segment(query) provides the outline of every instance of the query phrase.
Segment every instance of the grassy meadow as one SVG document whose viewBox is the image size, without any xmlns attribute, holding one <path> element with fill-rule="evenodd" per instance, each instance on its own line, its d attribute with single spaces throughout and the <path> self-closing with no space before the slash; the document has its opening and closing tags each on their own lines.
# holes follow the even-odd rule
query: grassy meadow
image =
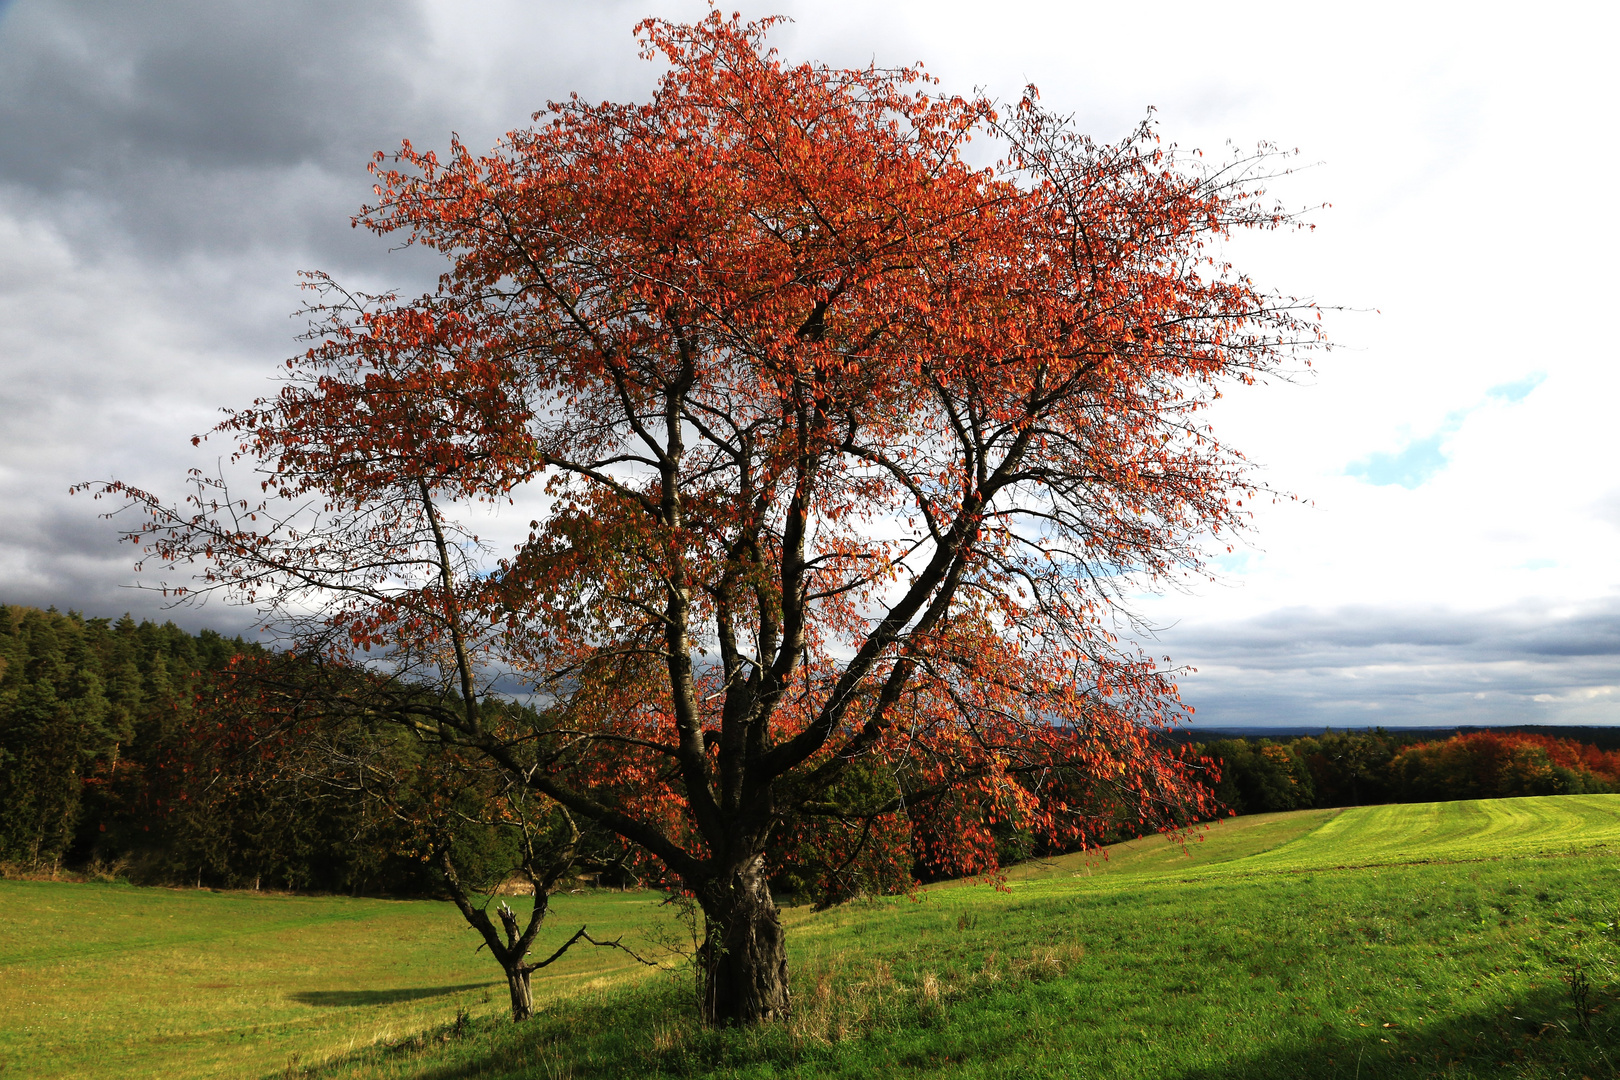
<svg viewBox="0 0 1620 1080">
<path fill-rule="evenodd" d="M 122 885 L 0 881 L 0 1077 L 169 1077 L 254 1076 L 364 1046 L 387 1043 L 454 1021 L 459 1012 L 492 1016 L 508 1006 L 505 979 L 487 954 L 474 954 L 480 940 L 449 903 L 140 888 Z M 660 896 L 600 892 L 581 905 L 558 899 L 556 928 L 583 907 L 595 934 L 637 933 L 656 915 Z M 615 951 L 586 949 L 572 955 L 536 987 L 537 1005 L 617 977 L 634 963 Z"/>
<path fill-rule="evenodd" d="M 1185 852 L 1157 837 L 1116 846 L 1104 858 L 1075 856 L 1013 868 L 1005 890 L 958 882 L 824 912 L 787 909 L 797 1014 L 791 1023 L 762 1031 L 704 1031 L 693 1020 L 691 975 L 673 960 L 652 972 L 609 950 L 572 954 L 536 981 L 538 1016 L 520 1027 L 503 1020 L 505 985 L 449 905 L 0 881 L 0 1078 L 27 1076 L 609 1077 L 670 1076 L 1228 1077 L 1619 1076 L 1620 1052 L 1620 796 L 1567 796 L 1260 815 L 1221 822 Z M 558 898 L 553 936 L 585 923 L 663 957 L 682 932 L 671 910 L 650 894 L 596 893 Z"/>
</svg>

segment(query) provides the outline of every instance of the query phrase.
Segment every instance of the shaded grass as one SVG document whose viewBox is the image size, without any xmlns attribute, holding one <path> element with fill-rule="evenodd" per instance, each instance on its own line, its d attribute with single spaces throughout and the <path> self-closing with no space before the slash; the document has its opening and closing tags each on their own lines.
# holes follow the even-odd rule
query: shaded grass
<svg viewBox="0 0 1620 1080">
<path fill-rule="evenodd" d="M 753 1031 L 705 1031 L 693 1024 L 690 997 L 679 985 L 655 982 L 559 1003 L 525 1026 L 487 1025 L 456 1042 L 426 1042 L 404 1053 L 359 1055 L 315 1074 L 351 1080 L 391 1077 L 778 1077 L 931 1076 L 964 1077 L 1232 1077 L 1611 1076 L 1617 1038 L 1614 914 L 1620 879 L 1611 859 L 1582 857 L 1245 877 L 1188 884 L 1161 880 L 1124 888 L 1025 886 L 1006 894 L 958 890 L 819 916 L 796 913 L 793 934 L 797 1016 L 789 1025 Z M 1599 984 L 1590 1034 L 1582 1032 L 1564 980 L 1577 963 Z"/>
</svg>

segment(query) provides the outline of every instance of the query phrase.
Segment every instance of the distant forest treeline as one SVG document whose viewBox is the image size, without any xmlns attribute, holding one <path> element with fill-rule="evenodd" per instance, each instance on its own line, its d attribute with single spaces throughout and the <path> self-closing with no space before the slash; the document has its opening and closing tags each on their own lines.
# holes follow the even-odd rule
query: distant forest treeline
<svg viewBox="0 0 1620 1080">
<path fill-rule="evenodd" d="M 260 646 L 205 630 L 193 636 L 174 625 L 0 605 L 0 863 L 45 871 L 67 868 L 122 874 L 138 881 L 374 893 L 436 892 L 437 879 L 418 855 L 419 837 L 379 808 L 262 757 L 245 759 L 211 704 L 220 678 L 236 656 L 264 653 Z M 1378 803 L 1620 791 L 1620 749 L 1605 750 L 1575 738 L 1512 730 L 1473 731 L 1449 737 L 1377 730 L 1327 733 L 1286 739 L 1227 738 L 1192 744 L 1190 750 L 1216 762 L 1222 778 L 1213 787 L 1222 804 L 1239 814 Z M 495 866 L 504 857 L 495 838 L 471 836 L 457 840 L 458 858 Z M 1007 822 L 1003 856 L 1015 858 L 1032 853 L 1027 839 Z M 387 751 L 410 775 L 416 751 L 403 739 Z M 786 861 L 813 861 L 808 851 L 793 851 Z"/>
<path fill-rule="evenodd" d="M 433 885 L 396 821 L 320 786 L 286 778 L 272 786 L 242 782 L 246 770 L 262 771 L 260 762 L 244 763 L 218 735 L 219 720 L 206 707 L 212 682 L 238 654 L 261 652 L 260 646 L 205 630 L 193 636 L 171 623 L 86 618 L 78 613 L 0 605 L 0 862 L 35 870 L 90 867 L 144 881 L 348 892 L 413 892 Z"/>
<path fill-rule="evenodd" d="M 1193 744 L 1193 751 L 1214 759 L 1222 776 L 1214 791 L 1225 806 L 1240 814 L 1323 807 L 1543 795 L 1620 792 L 1620 749 L 1606 750 L 1579 739 L 1513 729 L 1470 731 L 1439 739 L 1429 734 L 1374 731 L 1334 732 L 1275 741 L 1265 738 L 1233 738 Z"/>
</svg>

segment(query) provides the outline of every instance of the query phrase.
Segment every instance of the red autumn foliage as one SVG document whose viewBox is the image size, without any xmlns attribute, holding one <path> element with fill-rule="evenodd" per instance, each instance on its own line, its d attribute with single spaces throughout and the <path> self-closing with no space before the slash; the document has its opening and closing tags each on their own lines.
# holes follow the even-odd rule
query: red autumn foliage
<svg viewBox="0 0 1620 1080">
<path fill-rule="evenodd" d="M 435 293 L 410 300 L 344 294 L 323 276 L 315 345 L 288 363 L 284 389 L 219 425 L 263 472 L 264 498 L 244 499 L 201 475 L 188 507 L 112 484 L 147 508 L 149 557 L 171 566 L 205 564 L 204 584 L 280 614 L 312 654 L 369 666 L 401 689 L 383 713 L 429 740 L 480 753 L 545 797 L 646 851 L 697 898 L 706 918 L 705 1009 L 713 1020 L 781 1019 L 790 1009 L 783 936 L 766 882 L 772 837 L 797 830 L 845 858 L 869 841 L 918 844 L 931 864 L 966 874 L 996 870 L 995 828 L 1011 823 L 1055 846 L 1095 842 L 1122 823 L 1174 831 L 1210 808 L 1195 769 L 1157 737 L 1183 714 L 1171 673 L 1115 636 L 1121 597 L 1200 566 L 1201 543 L 1242 527 L 1256 489 L 1243 458 L 1220 442 L 1198 415 L 1225 387 L 1255 382 L 1319 340 L 1312 307 L 1265 293 L 1218 254 L 1231 233 L 1292 223 L 1261 197 L 1269 150 L 1214 166 L 1162 146 L 1147 125 L 1115 144 L 1095 144 L 1027 96 L 1004 112 L 987 100 L 938 95 L 919 68 L 845 70 L 784 63 L 764 42 L 769 27 L 711 15 L 696 25 L 641 24 L 645 50 L 670 66 L 646 105 L 556 103 L 483 157 L 454 141 L 444 157 L 409 146 L 375 164 L 379 199 L 358 221 L 383 236 L 440 251 L 449 264 Z M 469 526 L 475 506 L 519 499 L 535 513 L 529 537 L 504 559 L 488 558 Z M 533 723 L 488 705 L 500 687 L 533 693 Z M 973 138 L 1001 154 L 993 166 L 963 156 Z"/>
<path fill-rule="evenodd" d="M 1500 732 L 1488 730 L 1455 735 L 1446 740 L 1420 743 L 1400 749 L 1388 764 L 1390 790 L 1401 802 L 1564 794 L 1611 790 L 1620 785 L 1620 751 L 1606 751 L 1577 740 L 1524 732 Z"/>
</svg>

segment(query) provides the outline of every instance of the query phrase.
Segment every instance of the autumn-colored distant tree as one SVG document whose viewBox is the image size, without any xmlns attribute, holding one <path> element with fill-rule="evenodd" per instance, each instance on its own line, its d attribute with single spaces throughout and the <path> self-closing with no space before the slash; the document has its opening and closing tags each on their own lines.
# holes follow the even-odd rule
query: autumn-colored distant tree
<svg viewBox="0 0 1620 1080">
<path fill-rule="evenodd" d="M 1578 741 L 1529 732 L 1488 730 L 1457 734 L 1443 741 L 1423 742 L 1400 748 L 1386 765 L 1393 800 L 1407 802 L 1612 792 L 1620 780 L 1620 752 L 1606 752 Z"/>
<path fill-rule="evenodd" d="M 449 262 L 436 293 L 412 299 L 348 295 L 323 276 L 313 347 L 288 362 L 284 389 L 219 425 L 262 472 L 266 496 L 247 499 L 202 476 L 188 506 L 112 485 L 146 507 L 148 557 L 171 566 L 206 565 L 205 582 L 284 618 L 308 655 L 317 649 L 417 687 L 395 716 L 423 736 L 482 753 L 537 793 L 638 846 L 697 899 L 706 918 L 705 1011 L 716 1023 L 784 1018 L 790 1009 L 787 961 L 764 858 L 775 832 L 813 818 L 846 832 L 838 851 L 858 855 L 860 838 L 919 844 L 932 865 L 970 873 L 995 869 L 997 827 L 1009 822 L 1058 844 L 1093 841 L 1127 814 L 1142 827 L 1174 829 L 1208 804 L 1187 763 L 1153 737 L 1182 713 L 1171 674 L 1115 637 L 1121 596 L 1199 565 L 1202 542 L 1241 527 L 1254 487 L 1242 457 L 1220 443 L 1198 415 L 1223 386 L 1250 384 L 1319 340 L 1312 307 L 1267 293 L 1222 261 L 1221 242 L 1235 230 L 1280 228 L 1292 219 L 1261 199 L 1268 149 L 1215 166 L 1161 145 L 1147 125 L 1114 144 L 1095 144 L 1027 95 L 1009 108 L 935 93 L 919 68 L 848 70 L 783 62 L 764 42 L 770 25 L 711 15 L 695 25 L 643 22 L 640 40 L 669 67 L 646 105 L 556 103 L 481 158 L 456 141 L 444 157 L 409 146 L 376 162 L 378 201 L 357 220 L 380 234 L 440 251 Z M 471 507 L 511 500 L 534 518 L 528 540 L 496 560 L 470 531 Z M 534 694 L 539 720 L 525 727 L 488 705 L 497 687 Z M 1060 793 L 1084 790 L 1107 797 L 1072 805 Z M 417 691 L 437 679 L 444 689 L 430 706 Z"/>
</svg>

